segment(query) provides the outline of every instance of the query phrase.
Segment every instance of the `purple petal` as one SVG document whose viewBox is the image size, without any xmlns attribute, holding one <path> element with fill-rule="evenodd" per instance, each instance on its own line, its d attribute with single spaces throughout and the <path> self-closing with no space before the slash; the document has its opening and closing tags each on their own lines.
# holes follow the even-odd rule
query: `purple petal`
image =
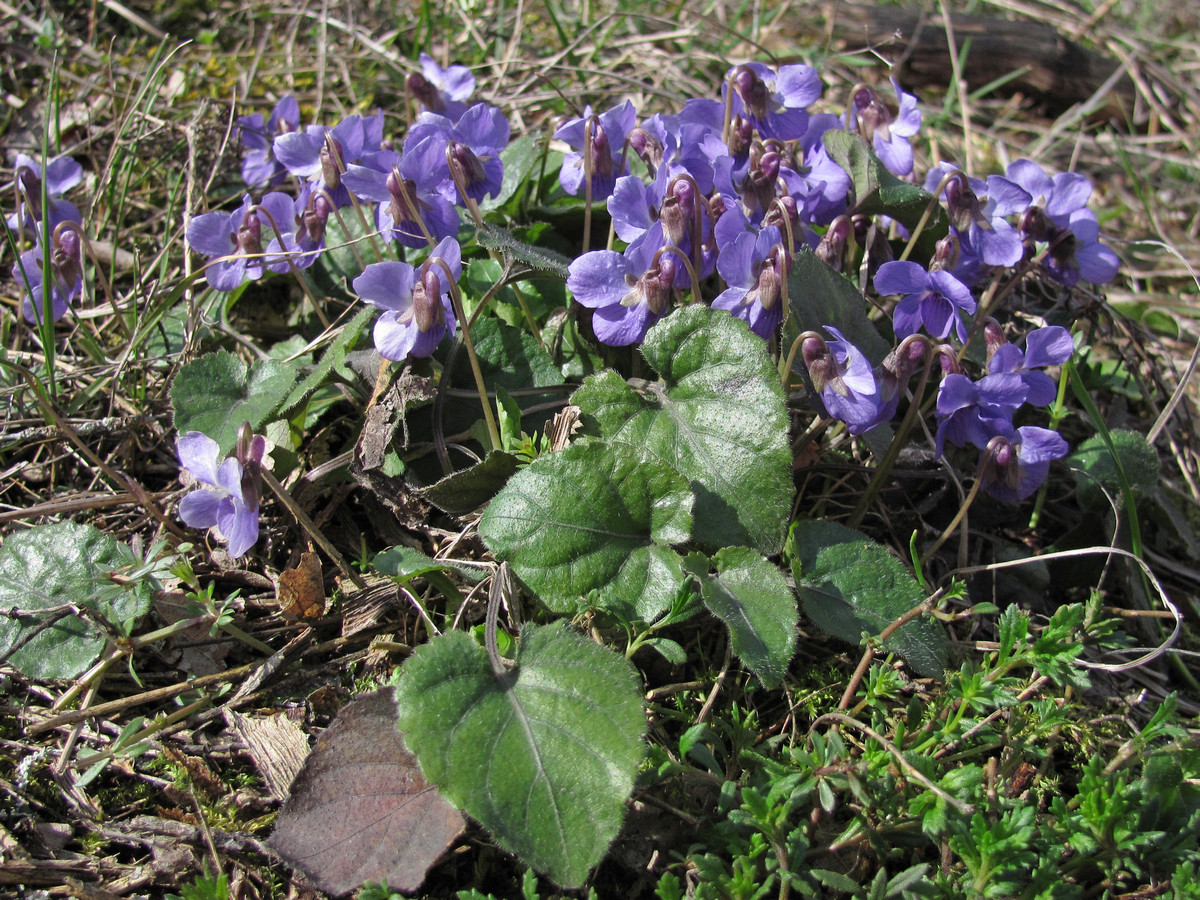
<svg viewBox="0 0 1200 900">
<path fill-rule="evenodd" d="M 305 132 L 292 132 L 275 137 L 273 144 L 274 157 L 290 172 L 299 177 L 308 177 L 320 172 L 321 166 L 319 153 L 322 141 Z"/>
<path fill-rule="evenodd" d="M 882 296 L 897 294 L 909 295 L 923 293 L 929 289 L 931 282 L 929 273 L 917 263 L 909 261 L 890 261 L 880 266 L 873 279 L 875 290 Z"/>
<path fill-rule="evenodd" d="M 611 346 L 627 346 L 641 341 L 650 327 L 659 317 L 653 316 L 645 303 L 638 303 L 631 307 L 627 307 L 618 303 L 596 309 L 593 318 L 593 330 L 600 341 Z"/>
<path fill-rule="evenodd" d="M 1026 338 L 1025 367 L 1036 368 L 1051 365 L 1059 365 L 1067 361 L 1072 355 L 1074 348 L 1072 337 L 1065 327 L 1058 326 L 1048 326 L 1031 331 Z"/>
<path fill-rule="evenodd" d="M 1023 212 L 1032 204 L 1032 198 L 1026 190 L 1010 179 L 997 175 L 990 175 L 987 179 L 988 217 L 1003 217 Z"/>
<path fill-rule="evenodd" d="M 1045 211 L 1051 218 L 1058 220 L 1069 217 L 1072 212 L 1085 208 L 1092 192 L 1092 183 L 1084 176 L 1077 173 L 1062 173 L 1053 177 L 1053 191 L 1047 202 Z"/>
<path fill-rule="evenodd" d="M 211 486 L 218 486 L 218 459 L 221 451 L 216 441 L 199 431 L 189 431 L 176 439 L 177 454 L 181 467 L 187 470 L 199 481 Z"/>
<path fill-rule="evenodd" d="M 236 226 L 232 224 L 231 215 L 223 212 L 210 212 L 192 218 L 188 225 L 187 232 L 188 240 L 194 249 L 207 256 L 218 257 L 236 252 L 237 244 L 235 236 Z"/>
<path fill-rule="evenodd" d="M 414 319 L 410 317 L 406 322 L 399 322 L 399 313 L 392 311 L 385 311 L 376 322 L 373 331 L 373 337 L 376 348 L 385 359 L 400 361 L 407 359 L 421 334 Z"/>
<path fill-rule="evenodd" d="M 909 294 L 903 298 L 893 311 L 893 327 L 897 338 L 902 339 L 919 331 L 922 326 L 921 305 L 921 294 Z"/>
<path fill-rule="evenodd" d="M 80 183 L 83 177 L 83 170 L 81 164 L 69 156 L 62 156 L 51 161 L 47 166 L 43 175 L 46 191 L 50 195 L 60 195 Z"/>
<path fill-rule="evenodd" d="M 238 558 L 250 549 L 257 541 L 259 531 L 258 510 L 249 510 L 241 501 L 232 501 L 221 507 L 218 514 L 217 529 L 228 544 L 228 552 L 231 558 Z"/>
<path fill-rule="evenodd" d="M 587 252 L 574 260 L 568 268 L 567 286 L 576 300 L 585 307 L 598 308 L 620 303 L 630 291 L 630 286 L 626 281 L 627 274 L 636 278 L 642 273 L 632 271 L 632 266 L 622 254 L 607 250 Z"/>
<path fill-rule="evenodd" d="M 220 492 L 213 490 L 202 489 L 191 492 L 180 501 L 178 511 L 181 520 L 190 528 L 207 529 L 217 524 L 218 516 L 222 501 L 229 499 Z"/>
<path fill-rule="evenodd" d="M 390 262 L 370 263 L 352 283 L 355 292 L 363 300 L 385 310 L 398 311 L 405 311 L 411 306 L 414 283 L 415 272 L 412 266 L 406 263 Z"/>
</svg>

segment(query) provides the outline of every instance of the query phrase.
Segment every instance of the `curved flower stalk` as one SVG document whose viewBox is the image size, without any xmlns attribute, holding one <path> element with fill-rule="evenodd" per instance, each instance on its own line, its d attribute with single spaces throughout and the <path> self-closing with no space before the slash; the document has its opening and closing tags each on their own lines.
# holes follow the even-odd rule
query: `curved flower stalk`
<svg viewBox="0 0 1200 900">
<path fill-rule="evenodd" d="M 1006 176 L 1030 194 L 1032 202 L 1021 218 L 1020 231 L 1029 243 L 1045 243 L 1047 252 L 1042 265 L 1052 278 L 1070 287 L 1082 280 L 1102 284 L 1112 280 L 1119 269 L 1119 259 L 1113 251 L 1099 242 L 1099 225 L 1095 215 L 1086 206 L 1092 191 L 1091 181 L 1077 173 L 1060 173 L 1052 177 L 1033 161 L 1022 159 L 1011 163 L 1006 170 Z"/>
<path fill-rule="evenodd" d="M 802 64 L 780 66 L 777 71 L 762 63 L 746 63 L 729 69 L 721 89 L 728 104 L 731 121 L 742 120 L 756 130 L 763 139 L 796 140 L 803 136 L 808 126 L 808 107 L 820 97 L 823 88 L 818 73 L 810 67 Z"/>
<path fill-rule="evenodd" d="M 605 200 L 612 194 L 618 177 L 628 174 L 624 153 L 626 139 L 636 122 L 636 109 L 629 100 L 598 115 L 588 105 L 583 116 L 570 120 L 555 132 L 554 138 L 566 142 L 571 149 L 564 159 L 559 176 L 560 185 L 567 194 L 578 195 L 585 187 L 586 173 L 590 173 L 590 199 Z"/>
<path fill-rule="evenodd" d="M 231 213 L 217 211 L 203 214 L 190 219 L 187 229 L 187 239 L 194 249 L 211 258 L 206 270 L 207 280 L 214 289 L 227 292 L 234 290 L 247 281 L 260 279 L 267 269 L 262 240 L 262 220 L 250 195 L 245 193 L 240 206 Z M 290 211 L 292 199 L 283 194 L 278 194 L 282 199 L 278 208 L 282 212 L 286 208 Z M 287 228 L 285 224 L 277 221 L 279 228 Z"/>
<path fill-rule="evenodd" d="M 218 442 L 199 431 L 190 431 L 177 438 L 177 453 L 180 464 L 197 482 L 206 486 L 185 496 L 179 504 L 179 514 L 184 523 L 193 528 L 215 528 L 219 538 L 227 543 L 230 558 L 239 558 L 256 543 L 259 532 L 259 509 L 261 494 L 261 466 L 266 447 L 265 437 L 251 434 L 248 426 L 244 426 L 235 453 L 221 462 Z"/>
<path fill-rule="evenodd" d="M 897 80 L 892 77 L 891 82 L 898 106 L 895 117 L 878 92 L 864 84 L 857 85 L 852 92 L 852 102 L 846 113 L 847 130 L 859 130 L 871 144 L 880 160 L 889 171 L 898 176 L 907 176 L 913 171 L 913 152 L 909 139 L 918 133 L 922 120 L 915 96 L 903 92 Z"/>
<path fill-rule="evenodd" d="M 446 272 L 439 260 L 450 270 L 455 282 L 461 277 L 461 250 L 456 240 L 446 237 L 434 248 L 430 257 L 418 269 L 404 262 L 382 262 L 369 265 L 353 282 L 354 291 L 365 301 L 383 310 L 374 327 L 375 346 L 384 358 L 399 362 L 411 356 L 429 357 L 444 337 L 455 333 L 456 321 L 454 307 L 449 294 L 452 288 Z"/>
<path fill-rule="evenodd" d="M 577 258 L 568 268 L 567 287 L 580 304 L 594 310 L 593 329 L 599 341 L 614 346 L 627 346 L 641 341 L 650 327 L 668 312 L 672 302 L 673 286 L 677 268 L 672 249 L 656 248 L 647 240 L 630 246 L 624 254 L 606 250 L 591 251 Z"/>
<path fill-rule="evenodd" d="M 858 435 L 882 422 L 881 413 L 880 386 L 868 360 L 837 328 L 826 325 L 825 329 L 836 338 L 828 342 L 812 331 L 802 335 L 801 354 L 815 389 L 829 416 L 845 423 L 850 434 Z"/>
</svg>

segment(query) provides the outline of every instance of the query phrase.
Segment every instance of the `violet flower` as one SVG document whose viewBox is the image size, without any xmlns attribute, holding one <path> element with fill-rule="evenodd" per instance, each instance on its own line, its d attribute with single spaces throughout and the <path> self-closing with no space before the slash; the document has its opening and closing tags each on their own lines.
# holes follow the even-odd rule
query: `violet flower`
<svg viewBox="0 0 1200 900">
<path fill-rule="evenodd" d="M 258 539 L 261 465 L 266 446 L 264 437 L 250 434 L 245 425 L 235 453 L 221 462 L 218 443 L 199 431 L 190 431 L 177 438 L 177 453 L 181 467 L 206 487 L 188 494 L 179 503 L 179 514 L 184 523 L 193 528 L 216 528 L 218 536 L 228 543 L 228 551 L 231 558 L 241 557 Z"/>
<path fill-rule="evenodd" d="M 57 321 L 65 315 L 74 300 L 82 296 L 82 246 L 79 234 L 69 227 L 55 231 L 53 236 L 50 255 L 51 321 Z M 14 280 L 25 288 L 22 304 L 22 312 L 26 321 L 37 324 L 42 320 L 45 300 L 45 278 L 43 272 L 43 248 L 36 244 L 32 249 L 20 254 L 11 271 Z"/>
<path fill-rule="evenodd" d="M 272 272 L 285 273 L 294 268 L 304 269 L 311 266 L 325 248 L 325 228 L 333 207 L 324 191 L 314 191 L 311 183 L 304 183 L 300 197 L 295 200 L 280 192 L 271 192 L 264 196 L 260 205 L 268 214 L 277 234 L 266 247 L 266 265 Z"/>
<path fill-rule="evenodd" d="M 461 250 L 456 240 L 446 237 L 434 247 L 429 259 L 418 268 L 402 262 L 381 262 L 368 265 L 353 282 L 354 291 L 365 301 L 384 310 L 375 324 L 373 333 L 376 347 L 384 358 L 398 362 L 410 356 L 426 357 L 431 355 L 444 336 L 455 334 L 456 319 L 449 293 L 451 286 L 444 269 L 434 259 L 445 261 L 456 283 L 461 277 Z"/>
<path fill-rule="evenodd" d="M 781 66 L 777 71 L 762 63 L 746 63 L 730 69 L 722 86 L 723 98 L 732 87 L 733 94 L 731 112 L 733 117 L 740 117 L 754 127 L 763 139 L 773 138 L 783 141 L 800 139 L 809 125 L 807 108 L 820 97 L 822 90 L 820 78 L 816 70 L 801 64 Z"/>
<path fill-rule="evenodd" d="M 190 219 L 187 229 L 187 239 L 194 249 L 212 259 L 206 270 L 207 280 L 214 289 L 227 292 L 234 290 L 246 281 L 259 279 L 266 269 L 262 240 L 262 221 L 249 194 L 245 194 L 241 206 L 231 213 L 217 211 L 203 214 Z"/>
<path fill-rule="evenodd" d="M 712 301 L 713 308 L 726 310 L 747 323 L 752 331 L 767 341 L 775 334 L 783 317 L 783 286 L 791 267 L 791 256 L 784 244 L 782 232 L 777 226 L 767 226 L 756 234 L 744 231 L 722 248 L 717 261 L 717 270 L 729 287 Z"/>
<path fill-rule="evenodd" d="M 444 150 L 434 141 L 422 141 L 417 147 L 400 154 L 386 149 L 375 155 L 370 166 L 350 165 L 342 181 L 356 196 L 379 203 L 376 212 L 377 225 L 384 237 L 416 250 L 457 234 L 460 220 L 454 205 L 437 191 L 440 181 L 436 170 L 439 154 L 444 161 Z"/>
<path fill-rule="evenodd" d="M 1016 183 L 1002 176 L 992 175 L 985 181 L 968 177 L 951 164 L 941 163 L 929 172 L 924 188 L 932 193 L 950 173 L 958 173 L 946 184 L 942 195 L 946 199 L 951 221 L 956 231 L 965 235 L 965 241 L 986 265 L 1012 266 L 1021 260 L 1024 250 L 1021 236 L 1005 217 L 1026 211 L 1031 201 L 1030 194 Z"/>
<path fill-rule="evenodd" d="M 997 435 L 989 446 L 990 457 L 984 467 L 981 484 L 983 490 L 1002 502 L 1017 503 L 1032 495 L 1045 481 L 1051 461 L 1066 456 L 1070 446 L 1057 432 L 1036 426 L 1023 426 Z"/>
<path fill-rule="evenodd" d="M 567 288 L 581 305 L 595 310 L 592 321 L 595 334 L 601 342 L 614 346 L 627 346 L 641 341 L 650 327 L 669 311 L 677 265 L 671 253 L 660 253 L 648 241 L 632 244 L 623 254 L 607 250 L 590 251 L 575 259 L 568 268 Z"/>
<path fill-rule="evenodd" d="M 277 102 L 265 123 L 261 113 L 254 113 L 237 118 L 237 126 L 245 152 L 242 161 L 241 170 L 243 179 L 248 187 L 277 186 L 286 181 L 287 168 L 274 157 L 273 142 L 276 136 L 293 132 L 299 128 L 300 111 L 298 102 L 290 95 L 286 95 Z"/>
<path fill-rule="evenodd" d="M 828 414 L 832 417 L 846 423 L 848 432 L 855 435 L 865 432 L 882 421 L 879 384 L 870 364 L 862 353 L 836 328 L 826 325 L 825 329 L 837 339 L 827 342 L 813 333 L 802 341 L 801 352 L 812 382 Z"/>
<path fill-rule="evenodd" d="M 966 375 L 952 373 L 945 377 L 940 386 L 937 401 L 938 426 L 936 434 L 936 448 L 938 456 L 943 455 L 945 440 L 960 447 L 972 444 L 984 450 L 992 437 L 1011 429 L 1013 413 L 1027 400 L 1028 388 L 1020 375 L 1015 373 L 990 374 L 973 383 Z"/>
<path fill-rule="evenodd" d="M 475 90 L 476 84 L 473 74 L 464 66 L 455 64 L 443 69 L 428 53 L 421 52 L 419 56 L 422 72 L 410 74 L 407 79 L 407 88 L 428 112 L 447 117 L 453 121 L 458 120 L 468 108 L 465 102 Z"/>
<path fill-rule="evenodd" d="M 64 193 L 81 182 L 83 175 L 82 166 L 71 157 L 61 156 L 50 161 L 43 170 L 39 162 L 24 154 L 17 154 L 14 171 L 20 199 L 17 211 L 5 220 L 9 228 L 15 231 L 22 226 L 40 236 L 44 217 L 49 230 L 52 234 L 59 224 L 65 221 L 82 223 L 82 214 L 76 204 L 61 198 Z M 42 202 L 43 187 L 47 196 L 48 209 L 43 217 Z"/>
<path fill-rule="evenodd" d="M 894 332 L 900 340 L 916 332 L 923 326 L 930 335 L 942 339 L 946 338 L 953 327 L 961 342 L 967 341 L 967 330 L 961 315 L 975 312 L 976 303 L 969 289 L 950 273 L 943 270 L 927 271 L 917 263 L 909 261 L 891 261 L 880 266 L 873 279 L 875 290 L 882 296 L 897 294 L 903 295 L 893 314 Z"/>
<path fill-rule="evenodd" d="M 922 120 L 915 96 L 903 92 L 897 80 L 892 77 L 891 82 L 898 104 L 898 111 L 894 117 L 878 92 L 865 85 L 858 85 L 854 91 L 851 106 L 846 113 L 848 130 L 857 129 L 871 144 L 880 160 L 889 171 L 898 176 L 909 175 L 913 169 L 913 152 L 909 139 L 919 131 Z"/>
<path fill-rule="evenodd" d="M 479 103 L 471 107 L 453 124 L 449 118 L 424 112 L 409 132 L 404 144 L 404 156 L 414 155 L 426 161 L 431 168 L 431 178 L 437 182 L 436 190 L 449 201 L 466 206 L 464 194 L 477 203 L 500 193 L 503 177 L 503 165 L 500 155 L 508 143 L 510 127 L 507 119 L 498 108 Z"/>
<path fill-rule="evenodd" d="M 591 196 L 593 200 L 605 200 L 612 194 L 617 178 L 629 173 L 624 158 L 625 139 L 636 123 L 636 111 L 631 101 L 627 101 L 596 116 L 590 106 L 586 106 L 584 116 L 570 120 L 555 132 L 554 138 L 568 144 L 572 152 L 566 154 L 559 175 L 560 185 L 566 193 L 574 196 L 583 191 L 585 174 L 584 153 L 589 155 L 591 178 Z"/>
<path fill-rule="evenodd" d="M 1014 373 L 1020 376 L 1028 391 L 1024 401 L 1034 406 L 1046 406 L 1053 402 L 1058 394 L 1054 379 L 1042 371 L 1041 367 L 1065 363 L 1072 355 L 1074 347 L 1070 333 L 1062 326 L 1047 326 L 1030 332 L 1026 339 L 1026 348 L 1023 353 L 1015 344 L 1005 343 L 998 347 L 989 360 L 988 374 Z"/>
<path fill-rule="evenodd" d="M 1086 206 L 1092 191 L 1091 181 L 1079 173 L 1060 173 L 1052 177 L 1034 162 L 1022 159 L 1007 166 L 1006 175 L 1030 194 L 1033 202 L 1021 220 L 1021 230 L 1028 239 L 1049 244 L 1043 266 L 1053 278 L 1071 288 L 1081 279 L 1100 284 L 1113 280 L 1119 269 L 1119 259 L 1111 249 L 1099 243 L 1099 226 L 1096 217 Z"/>
<path fill-rule="evenodd" d="M 382 114 L 374 116 L 366 117 L 351 115 L 331 129 L 325 126 L 311 125 L 303 130 L 277 136 L 273 143 L 273 154 L 292 174 L 312 182 L 314 190 L 324 190 L 329 194 L 334 206 L 339 209 L 349 204 L 350 194 L 340 181 L 348 166 L 359 161 L 363 156 L 379 151 L 382 141 Z"/>
</svg>

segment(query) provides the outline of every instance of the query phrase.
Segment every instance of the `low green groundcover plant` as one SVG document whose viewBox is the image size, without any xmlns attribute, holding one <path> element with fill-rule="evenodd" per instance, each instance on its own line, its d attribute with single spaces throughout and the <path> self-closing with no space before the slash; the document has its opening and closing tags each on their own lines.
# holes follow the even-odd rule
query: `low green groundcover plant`
<svg viewBox="0 0 1200 900">
<path fill-rule="evenodd" d="M 469 820 L 524 866 L 523 896 L 602 885 L 624 823 L 657 851 L 632 891 L 660 897 L 1092 897 L 1169 884 L 1177 897 L 1199 895 L 1200 758 L 1167 700 L 1142 727 L 1118 738 L 1079 720 L 1065 700 L 1089 689 L 1100 654 L 1128 646 L 1095 587 L 1036 615 L 970 579 L 967 512 L 996 530 L 994 559 L 1017 599 L 1047 566 L 1100 553 L 1128 564 L 1129 585 L 1147 603 L 1165 599 L 1141 557 L 1138 510 L 1157 502 L 1155 449 L 1134 431 L 1108 432 L 1080 371 L 1088 340 L 1063 303 L 1030 310 L 1035 285 L 1048 296 L 1116 278 L 1119 258 L 1102 240 L 1087 178 L 1020 159 L 980 180 L 947 163 L 913 171 L 922 111 L 901 85 L 857 86 L 844 110 L 823 102 L 820 73 L 806 65 L 737 64 L 711 93 L 671 110 L 637 110 L 630 100 L 515 139 L 503 110 L 476 100 L 471 72 L 424 57 L 408 88 L 423 110 L 398 134 L 382 112 L 306 122 L 295 98 L 237 119 L 245 192 L 184 218 L 188 245 L 203 261 L 203 310 L 229 309 L 258 282 L 292 280 L 308 312 L 303 336 L 265 349 L 253 363 L 220 346 L 180 365 L 170 391 L 178 461 L 188 484 L 177 518 L 213 538 L 229 566 L 265 552 L 268 498 L 277 497 L 350 581 L 391 578 L 419 605 L 426 634 L 383 691 L 349 705 L 315 750 L 280 818 L 276 851 L 328 891 L 375 898 L 418 888 Z M 162 636 L 131 638 L 156 586 L 183 583 L 198 621 L 251 641 L 191 567 L 199 548 L 157 546 L 146 556 L 88 526 L 56 523 L 9 538 L 0 550 L 0 651 L 27 677 L 74 678 Z M 286 490 L 304 438 L 349 397 L 357 418 L 347 471 L 382 504 L 420 503 L 477 534 L 450 557 L 395 547 L 352 569 Z M 94 256 L 86 215 L 64 195 L 81 181 L 72 158 L 19 155 L 9 228 L 27 321 L 47 346 L 88 287 Z M 1121 522 L 1118 546 L 1093 548 L 1093 529 L 1016 553 L 1015 519 L 1076 498 L 1085 516 Z M 836 692 L 796 660 L 831 645 L 860 662 Z M 151 746 L 134 728 L 90 772 Z M 987 622 L 996 639 L 967 654 L 956 642 Z M 934 494 L 924 520 L 912 513 L 920 491 Z M 814 449 L 842 466 L 812 466 Z"/>
</svg>

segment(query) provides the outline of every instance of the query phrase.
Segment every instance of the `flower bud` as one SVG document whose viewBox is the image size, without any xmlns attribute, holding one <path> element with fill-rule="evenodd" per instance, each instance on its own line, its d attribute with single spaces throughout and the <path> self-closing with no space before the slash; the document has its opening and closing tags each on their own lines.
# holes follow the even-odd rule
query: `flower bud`
<svg viewBox="0 0 1200 900">
<path fill-rule="evenodd" d="M 413 318 L 419 330 L 424 333 L 445 323 L 445 310 L 441 301 L 441 285 L 437 274 L 431 265 L 427 265 L 414 289 L 412 303 Z"/>
<path fill-rule="evenodd" d="M 241 224 L 238 229 L 236 241 L 237 253 L 247 255 L 261 255 L 263 251 L 261 243 L 261 222 L 257 213 L 251 211 L 246 213 Z"/>
<path fill-rule="evenodd" d="M 992 317 L 986 317 L 984 321 L 984 337 L 987 359 L 989 363 L 994 355 L 1007 341 L 1002 328 L 998 322 Z"/>
<path fill-rule="evenodd" d="M 750 67 L 740 65 L 735 71 L 731 79 L 732 88 L 737 91 L 749 113 L 760 121 L 764 121 L 769 113 L 770 93 L 766 85 Z"/>
<path fill-rule="evenodd" d="M 486 181 L 486 173 L 482 163 L 479 158 L 469 146 L 455 141 L 448 142 L 446 153 L 451 172 L 456 182 L 462 185 L 464 193 L 473 185 Z"/>
<path fill-rule="evenodd" d="M 818 258 L 836 271 L 842 271 L 846 245 L 854 230 L 850 217 L 841 214 L 830 225 L 815 251 Z"/>
<path fill-rule="evenodd" d="M 801 345 L 801 355 L 809 374 L 816 392 L 822 393 L 831 376 L 836 376 L 836 367 L 825 341 L 819 335 L 811 334 L 803 338 Z"/>
</svg>

